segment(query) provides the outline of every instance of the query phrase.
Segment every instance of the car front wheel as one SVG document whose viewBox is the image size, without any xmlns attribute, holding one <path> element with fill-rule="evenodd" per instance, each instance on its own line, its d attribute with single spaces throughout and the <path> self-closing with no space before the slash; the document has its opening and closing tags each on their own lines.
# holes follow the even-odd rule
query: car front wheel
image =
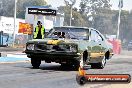
<svg viewBox="0 0 132 88">
<path fill-rule="evenodd" d="M 76 60 L 73 62 L 73 63 L 75 70 L 78 70 L 80 66 L 80 61 Z"/>
<path fill-rule="evenodd" d="M 31 58 L 31 63 L 33 67 L 33 68 L 38 69 L 41 63 L 41 60 L 36 58 Z"/>
</svg>

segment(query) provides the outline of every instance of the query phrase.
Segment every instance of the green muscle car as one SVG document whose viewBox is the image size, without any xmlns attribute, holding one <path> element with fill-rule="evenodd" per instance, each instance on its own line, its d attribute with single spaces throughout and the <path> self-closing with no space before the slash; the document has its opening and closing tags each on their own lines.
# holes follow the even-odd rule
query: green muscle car
<svg viewBox="0 0 132 88">
<path fill-rule="evenodd" d="M 27 54 L 27 57 L 31 58 L 31 63 L 34 69 L 35 68 L 39 68 L 40 65 L 43 60 L 48 63 L 54 62 L 59 63 L 63 66 L 74 66 L 72 67 L 78 68 L 80 63 L 80 61 L 82 58 L 85 63 L 86 64 L 90 64 L 92 68 L 98 67 L 99 68 L 104 68 L 105 64 L 106 64 L 106 60 L 110 59 L 113 54 L 112 49 L 112 47 L 107 41 L 101 33 L 97 30 L 92 28 L 80 27 L 53 27 L 55 28 L 51 29 L 45 38 L 46 39 L 33 39 L 27 42 L 26 47 L 25 53 Z"/>
</svg>

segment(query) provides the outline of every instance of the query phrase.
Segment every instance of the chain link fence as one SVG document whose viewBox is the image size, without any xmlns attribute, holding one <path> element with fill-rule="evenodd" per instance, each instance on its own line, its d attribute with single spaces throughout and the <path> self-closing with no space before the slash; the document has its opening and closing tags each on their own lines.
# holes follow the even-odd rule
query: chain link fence
<svg viewBox="0 0 132 88">
<path fill-rule="evenodd" d="M 32 37 L 31 35 L 18 34 L 20 35 L 16 35 L 15 37 L 15 41 L 13 41 L 13 36 L 14 35 L 9 35 L 9 38 L 7 40 L 8 47 L 12 47 L 13 46 L 13 42 L 14 42 L 14 48 L 25 48 L 27 41 L 28 41 L 33 38 Z"/>
</svg>

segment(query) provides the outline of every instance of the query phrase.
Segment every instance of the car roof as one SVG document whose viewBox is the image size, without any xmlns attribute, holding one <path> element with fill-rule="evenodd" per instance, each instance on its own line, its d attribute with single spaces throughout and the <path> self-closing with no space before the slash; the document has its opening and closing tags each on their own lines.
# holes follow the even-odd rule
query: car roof
<svg viewBox="0 0 132 88">
<path fill-rule="evenodd" d="M 82 27 L 70 26 L 59 26 L 61 27 L 57 26 L 59 27 L 53 27 L 56 28 L 75 28 L 80 29 L 78 28 L 89 29 L 94 29 L 94 28 Z"/>
</svg>

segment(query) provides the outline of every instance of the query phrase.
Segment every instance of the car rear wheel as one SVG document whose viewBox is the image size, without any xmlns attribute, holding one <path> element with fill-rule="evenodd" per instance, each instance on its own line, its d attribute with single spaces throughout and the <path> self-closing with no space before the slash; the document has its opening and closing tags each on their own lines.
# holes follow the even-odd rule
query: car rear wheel
<svg viewBox="0 0 132 88">
<path fill-rule="evenodd" d="M 36 58 L 31 58 L 31 63 L 33 67 L 33 68 L 38 69 L 41 63 L 41 60 Z"/>
<path fill-rule="evenodd" d="M 106 63 L 106 60 L 105 55 L 100 63 L 98 63 L 98 67 L 101 69 L 103 69 L 104 68 Z"/>
<path fill-rule="evenodd" d="M 99 69 L 97 68 L 102 69 L 104 68 L 106 63 L 106 59 L 105 56 L 104 56 L 101 62 L 97 63 L 93 63 L 89 64 L 91 65 L 91 68 L 95 69 L 95 68 Z"/>
<path fill-rule="evenodd" d="M 92 69 L 97 68 L 97 63 L 92 63 L 90 64 Z"/>
</svg>

